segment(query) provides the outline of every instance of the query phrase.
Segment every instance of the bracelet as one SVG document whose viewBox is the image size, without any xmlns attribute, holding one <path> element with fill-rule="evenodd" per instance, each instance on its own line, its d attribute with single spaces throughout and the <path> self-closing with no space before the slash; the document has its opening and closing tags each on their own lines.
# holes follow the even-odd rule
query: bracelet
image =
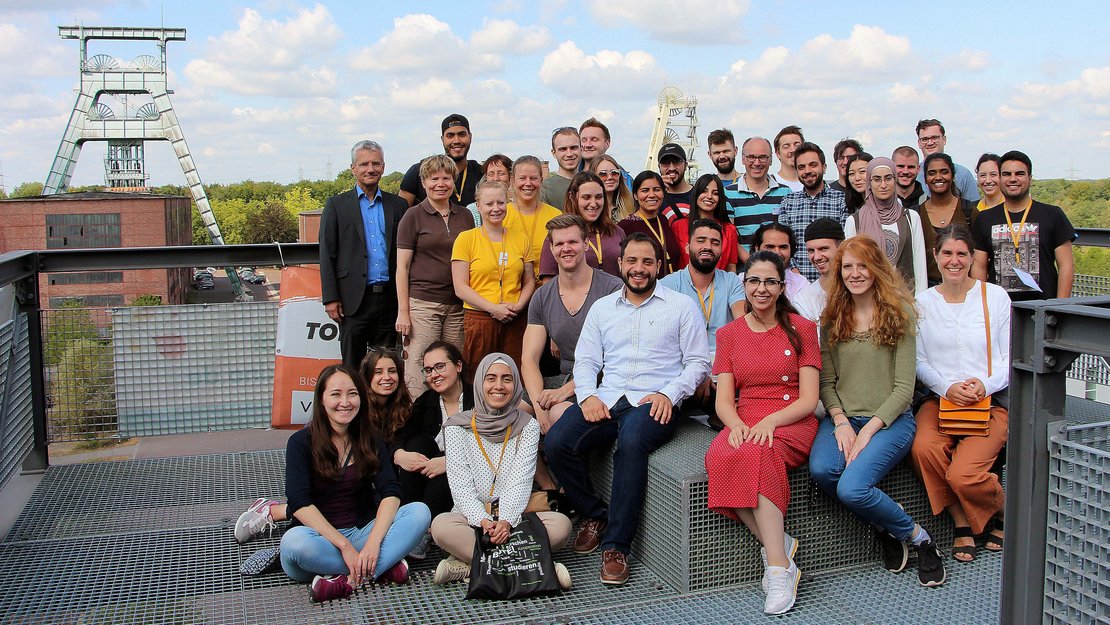
<svg viewBox="0 0 1110 625">
<path fill-rule="evenodd" d="M 841 423 L 834 426 L 834 430 L 835 429 L 846 426 L 850 426 L 850 423 L 846 421 L 846 422 Z"/>
</svg>

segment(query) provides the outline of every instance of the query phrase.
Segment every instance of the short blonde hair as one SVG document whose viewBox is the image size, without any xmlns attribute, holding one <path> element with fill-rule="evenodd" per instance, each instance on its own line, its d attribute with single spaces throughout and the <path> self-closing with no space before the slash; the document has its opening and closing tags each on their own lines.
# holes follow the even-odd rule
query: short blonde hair
<svg viewBox="0 0 1110 625">
<path fill-rule="evenodd" d="M 453 160 L 445 154 L 437 154 L 426 158 L 421 161 L 419 169 L 419 176 L 422 181 L 428 178 L 435 173 L 443 172 L 449 175 L 453 178 L 457 176 L 458 172 L 458 168 Z"/>
</svg>

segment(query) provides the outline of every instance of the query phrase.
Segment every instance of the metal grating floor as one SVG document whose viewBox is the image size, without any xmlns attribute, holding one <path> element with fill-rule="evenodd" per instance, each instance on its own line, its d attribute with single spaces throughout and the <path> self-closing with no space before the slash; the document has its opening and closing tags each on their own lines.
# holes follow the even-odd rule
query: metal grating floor
<svg viewBox="0 0 1110 625">
<path fill-rule="evenodd" d="M 437 557 L 415 564 L 409 586 L 367 587 L 348 600 L 312 605 L 305 586 L 294 583 L 279 572 L 256 578 L 241 578 L 237 566 L 255 550 L 278 542 L 277 534 L 240 547 L 229 530 L 239 512 L 257 496 L 282 494 L 283 451 L 272 451 L 52 467 L 0 547 L 0 622 L 16 625 L 119 623 L 137 624 L 372 623 L 769 623 L 995 623 L 997 616 L 1001 557 L 984 554 L 971 566 L 950 562 L 950 580 L 942 589 L 921 589 L 912 568 L 898 577 L 881 570 L 877 563 L 804 578 L 795 610 L 783 617 L 764 618 L 758 582 L 682 595 L 642 564 L 635 562 L 631 582 L 620 589 L 598 584 L 598 557 L 559 552 L 557 559 L 570 567 L 576 587 L 561 596 L 512 602 L 466 601 L 461 583 L 441 588 L 430 583 Z"/>
</svg>

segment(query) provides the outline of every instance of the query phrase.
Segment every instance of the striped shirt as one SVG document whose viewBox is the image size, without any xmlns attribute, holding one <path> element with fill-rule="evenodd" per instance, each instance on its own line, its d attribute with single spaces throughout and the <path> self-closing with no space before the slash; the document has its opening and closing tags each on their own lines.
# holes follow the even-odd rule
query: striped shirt
<svg viewBox="0 0 1110 625">
<path fill-rule="evenodd" d="M 748 189 L 744 176 L 739 176 L 735 181 L 725 184 L 724 189 L 725 197 L 728 204 L 731 219 L 737 230 L 740 245 L 746 247 L 750 245 L 755 232 L 762 224 L 774 222 L 774 214 L 785 196 L 791 192 L 790 188 L 780 182 L 772 175 L 768 176 L 768 188 L 762 196 Z"/>
</svg>

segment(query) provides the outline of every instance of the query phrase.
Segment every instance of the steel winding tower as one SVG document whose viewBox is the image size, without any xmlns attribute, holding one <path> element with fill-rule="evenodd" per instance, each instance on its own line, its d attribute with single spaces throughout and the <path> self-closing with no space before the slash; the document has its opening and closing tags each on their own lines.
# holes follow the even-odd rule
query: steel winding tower
<svg viewBox="0 0 1110 625">
<path fill-rule="evenodd" d="M 143 164 L 142 141 L 169 140 L 181 166 L 192 197 L 213 243 L 223 245 L 223 239 L 171 102 L 167 85 L 167 42 L 186 40 L 185 28 L 109 27 L 59 26 L 59 37 L 80 41 L 81 86 L 67 126 L 44 186 L 44 195 L 63 193 L 69 184 L 84 141 L 107 141 L 109 145 L 108 157 L 104 160 L 108 185 L 130 186 L 137 181 L 143 187 L 147 177 Z M 95 39 L 117 41 L 156 41 L 161 58 L 143 55 L 128 64 L 108 55 L 88 56 L 88 42 Z M 125 102 L 131 95 L 149 96 L 153 100 L 135 110 L 125 110 L 122 117 L 117 117 L 111 106 L 103 100 L 105 95 Z M 244 299 L 244 290 L 233 269 L 228 268 L 228 276 L 238 297 Z"/>
<path fill-rule="evenodd" d="M 657 99 L 658 107 L 646 161 L 645 170 L 658 171 L 657 155 L 660 148 L 667 143 L 677 143 L 687 152 L 688 163 L 686 177 L 691 184 L 697 179 L 700 169 L 696 161 L 696 154 L 699 144 L 697 136 L 698 120 L 696 109 L 697 105 L 697 97 L 685 97 L 678 88 L 669 85 L 661 91 Z"/>
</svg>

